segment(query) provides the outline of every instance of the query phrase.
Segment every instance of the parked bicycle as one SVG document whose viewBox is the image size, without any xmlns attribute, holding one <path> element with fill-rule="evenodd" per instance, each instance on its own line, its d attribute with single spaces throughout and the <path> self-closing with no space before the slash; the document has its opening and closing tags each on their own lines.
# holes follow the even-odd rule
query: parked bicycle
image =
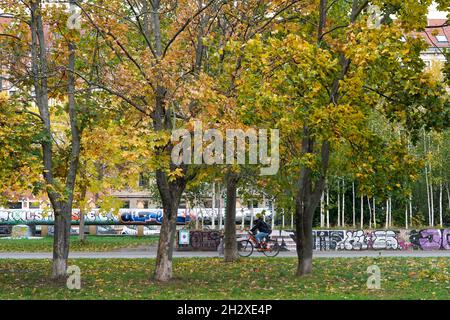
<svg viewBox="0 0 450 320">
<path fill-rule="evenodd" d="M 238 254 L 242 257 L 249 257 L 253 252 L 256 247 L 256 252 L 261 252 L 265 255 L 269 257 L 273 257 L 277 256 L 280 250 L 280 246 L 276 240 L 270 239 L 270 236 L 265 237 L 259 244 L 253 233 L 248 232 L 249 236 L 248 239 L 238 240 L 238 246 L 237 244 Z"/>
</svg>

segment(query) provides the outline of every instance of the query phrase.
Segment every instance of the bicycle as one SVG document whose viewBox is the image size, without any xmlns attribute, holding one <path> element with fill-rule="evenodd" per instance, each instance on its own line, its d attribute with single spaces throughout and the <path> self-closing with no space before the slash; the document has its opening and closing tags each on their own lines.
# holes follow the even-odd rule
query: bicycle
<svg viewBox="0 0 450 320">
<path fill-rule="evenodd" d="M 248 239 L 238 240 L 238 254 L 242 257 L 249 257 L 253 253 L 255 246 L 258 252 L 260 252 L 269 257 L 273 257 L 277 256 L 280 250 L 280 247 L 277 241 L 270 239 L 270 236 L 265 237 L 259 244 L 253 233 L 248 232 L 249 236 Z"/>
</svg>

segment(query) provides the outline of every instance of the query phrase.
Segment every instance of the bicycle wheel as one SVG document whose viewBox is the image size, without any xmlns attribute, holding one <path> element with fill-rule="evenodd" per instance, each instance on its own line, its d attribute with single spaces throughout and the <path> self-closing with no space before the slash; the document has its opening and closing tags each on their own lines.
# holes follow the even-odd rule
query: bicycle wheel
<svg viewBox="0 0 450 320">
<path fill-rule="evenodd" d="M 250 256 L 253 252 L 253 244 L 248 240 L 240 240 L 239 242 L 238 240 L 237 246 L 238 254 L 242 257 L 246 257 Z"/>
<path fill-rule="evenodd" d="M 280 246 L 276 240 L 270 240 L 268 241 L 267 241 L 264 249 L 262 250 L 263 254 L 269 257 L 273 257 L 277 256 L 280 250 Z"/>
</svg>

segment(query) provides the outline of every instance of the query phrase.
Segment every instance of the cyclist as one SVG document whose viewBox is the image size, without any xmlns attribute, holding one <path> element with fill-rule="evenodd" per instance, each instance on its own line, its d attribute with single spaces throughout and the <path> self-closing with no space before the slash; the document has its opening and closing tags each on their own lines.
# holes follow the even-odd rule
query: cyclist
<svg viewBox="0 0 450 320">
<path fill-rule="evenodd" d="M 258 247 L 259 247 L 262 240 L 266 237 L 270 235 L 272 231 L 269 225 L 264 221 L 263 220 L 263 214 L 259 213 L 255 215 L 257 219 L 254 221 L 254 225 L 252 229 L 249 231 L 252 232 L 255 236 L 256 240 L 258 241 L 257 246 Z M 258 234 L 255 234 L 256 230 L 258 230 Z"/>
</svg>

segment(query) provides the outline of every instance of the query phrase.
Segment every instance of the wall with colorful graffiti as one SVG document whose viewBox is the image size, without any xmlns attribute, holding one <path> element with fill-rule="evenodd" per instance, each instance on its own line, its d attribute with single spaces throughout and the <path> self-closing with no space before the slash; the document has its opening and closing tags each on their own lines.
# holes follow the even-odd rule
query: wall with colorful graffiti
<svg viewBox="0 0 450 320">
<path fill-rule="evenodd" d="M 86 224 L 93 224 L 116 225 L 130 224 L 134 225 L 138 224 L 157 225 L 162 223 L 163 213 L 163 209 L 120 209 L 117 214 L 110 212 L 104 212 L 97 209 L 93 209 L 84 215 Z M 39 209 L 30 209 L 26 210 L 16 209 L 0 209 L 0 225 L 31 224 L 53 224 L 54 220 L 54 216 L 52 211 L 47 211 Z M 177 224 L 184 224 L 196 218 L 197 214 L 194 210 L 179 209 L 177 219 Z M 80 212 L 77 208 L 72 211 L 72 224 L 78 224 L 80 217 Z"/>
<path fill-rule="evenodd" d="M 431 228 L 420 230 L 313 230 L 313 249 L 318 251 L 339 250 L 355 251 L 362 250 L 406 250 L 410 249 L 423 250 L 450 250 L 450 229 L 438 229 Z"/>
<path fill-rule="evenodd" d="M 177 238 L 178 245 L 177 250 L 182 251 L 189 251 L 193 250 L 204 251 L 216 251 L 220 243 L 221 239 L 221 232 L 214 230 L 202 231 L 194 230 L 190 230 L 189 235 L 189 244 L 180 244 Z M 179 233 L 177 233 L 177 237 L 179 237 Z"/>
</svg>

